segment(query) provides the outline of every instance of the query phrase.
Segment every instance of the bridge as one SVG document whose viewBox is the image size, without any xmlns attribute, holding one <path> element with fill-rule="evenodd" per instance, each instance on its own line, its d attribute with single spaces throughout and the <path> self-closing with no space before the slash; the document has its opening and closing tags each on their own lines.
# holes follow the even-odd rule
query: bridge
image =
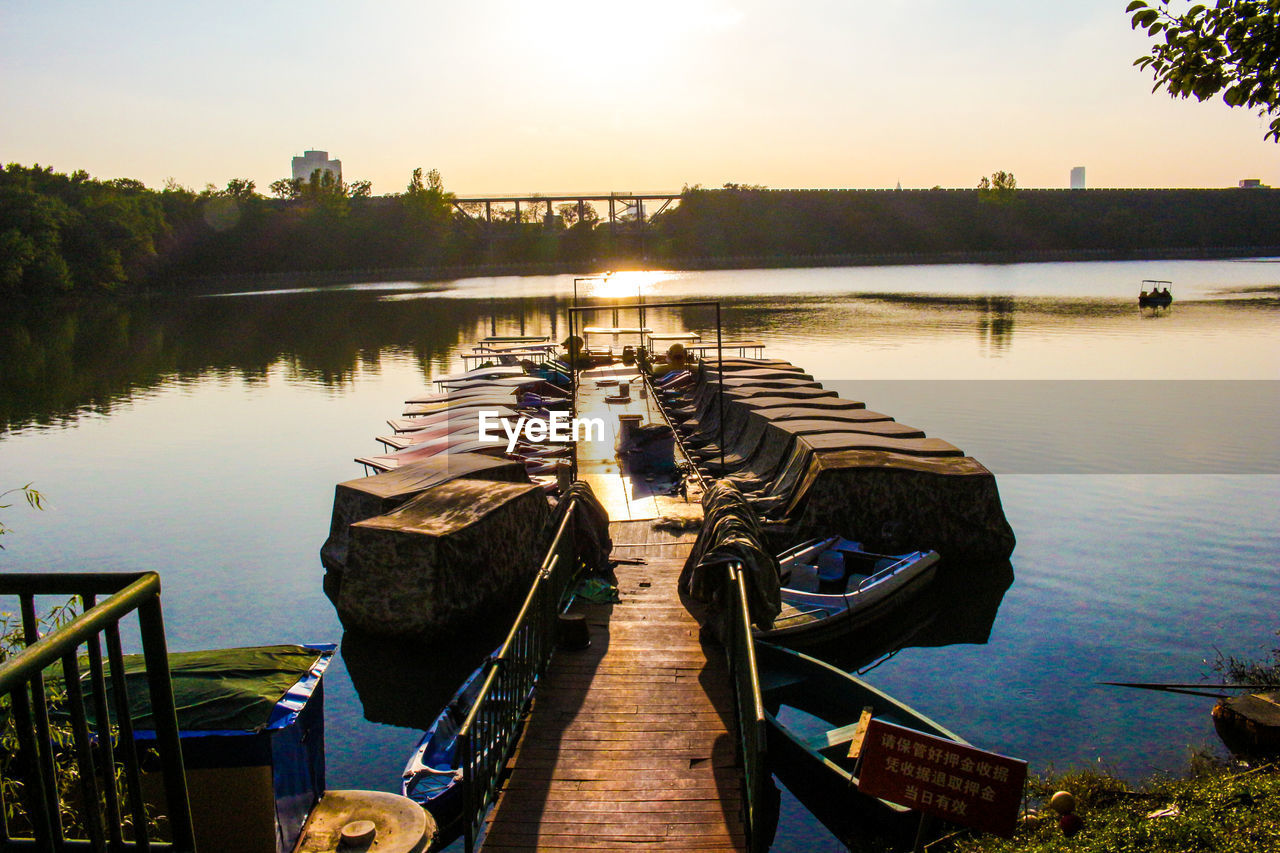
<svg viewBox="0 0 1280 853">
<path fill-rule="evenodd" d="M 486 195 L 458 197 L 453 200 L 454 207 L 467 217 L 489 223 L 493 221 L 495 205 L 501 209 L 513 205 L 515 221 L 523 221 L 524 212 L 532 213 L 542 208 L 544 221 L 559 215 L 558 211 L 565 205 L 571 205 L 577 221 L 585 221 L 589 204 L 593 210 L 596 203 L 607 205 L 607 216 L 600 214 L 600 221 L 608 223 L 612 228 L 621 222 L 646 224 L 680 200 L 682 193 L 614 191 L 606 193 L 568 193 L 516 195 Z"/>
</svg>

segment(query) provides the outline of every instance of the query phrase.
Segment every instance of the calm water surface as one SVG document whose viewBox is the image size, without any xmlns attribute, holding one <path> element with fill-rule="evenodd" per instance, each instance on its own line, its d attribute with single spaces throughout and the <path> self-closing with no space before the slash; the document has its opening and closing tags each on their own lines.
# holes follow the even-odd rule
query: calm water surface
<svg viewBox="0 0 1280 853">
<path fill-rule="evenodd" d="M 983 747 L 1028 759 L 1035 770 L 1102 763 L 1128 776 L 1179 768 L 1189 749 L 1215 743 L 1206 701 L 1095 686 L 1099 680 L 1196 681 L 1215 652 L 1254 655 L 1270 647 L 1280 601 L 1280 417 L 1280 263 L 1242 261 L 1110 263 L 673 273 L 658 281 L 627 274 L 581 288 L 596 299 L 720 298 L 728 336 L 764 339 L 770 356 L 790 359 L 847 395 L 960 446 L 996 471 L 1005 509 L 1018 537 L 1011 587 L 993 598 L 988 642 L 905 649 L 867 678 Z M 50 499 L 46 513 L 7 509 L 3 571 L 160 571 L 171 649 L 342 639 L 342 628 L 322 590 L 318 550 L 327 533 L 334 483 L 361 474 L 352 457 L 369 452 L 404 399 L 459 365 L 458 353 L 489 332 L 565 335 L 570 276 L 292 290 L 0 318 L 0 488 L 32 482 Z M 440 650 L 348 642 L 326 681 L 329 786 L 394 790 L 409 747 L 460 679 L 497 640 L 486 634 L 441 659 Z M 817 849 L 832 843 L 788 801 L 776 849 Z M 1177 302 L 1168 313 L 1138 312 L 1133 299 L 1142 278 L 1172 279 Z M 708 330 L 709 316 L 691 309 L 650 313 L 650 325 Z"/>
</svg>

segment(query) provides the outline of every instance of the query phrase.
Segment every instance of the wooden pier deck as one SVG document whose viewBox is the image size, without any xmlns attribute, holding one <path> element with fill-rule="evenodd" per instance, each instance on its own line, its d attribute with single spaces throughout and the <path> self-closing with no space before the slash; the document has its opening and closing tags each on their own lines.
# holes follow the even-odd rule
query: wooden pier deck
<svg viewBox="0 0 1280 853">
<path fill-rule="evenodd" d="M 697 531 L 659 529 L 656 516 L 699 515 L 696 503 L 640 493 L 644 484 L 627 481 L 614 460 L 612 435 L 603 441 L 579 444 L 579 475 L 590 481 L 610 514 L 614 558 L 644 561 L 616 567 L 620 603 L 574 605 L 588 621 L 592 644 L 583 650 L 558 650 L 536 691 L 533 708 L 499 800 L 490 814 L 481 846 L 484 851 L 656 849 L 726 851 L 746 849 L 742 812 L 742 775 L 737 754 L 730 675 L 722 648 L 701 642 L 698 622 L 678 593 L 677 579 Z M 584 383 L 579 414 L 592 415 L 601 395 Z"/>
</svg>

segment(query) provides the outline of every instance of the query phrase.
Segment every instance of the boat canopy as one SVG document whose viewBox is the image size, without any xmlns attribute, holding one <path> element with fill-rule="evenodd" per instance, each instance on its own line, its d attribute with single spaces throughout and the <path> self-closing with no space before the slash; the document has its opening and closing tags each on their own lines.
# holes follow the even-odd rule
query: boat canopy
<svg viewBox="0 0 1280 853">
<path fill-rule="evenodd" d="M 450 374 L 433 379 L 433 383 L 440 384 L 454 382 L 493 378 L 504 376 L 519 376 L 524 373 L 523 368 L 517 365 L 496 365 L 498 366 L 484 367 Z"/>
<path fill-rule="evenodd" d="M 986 563 L 1007 560 L 1014 548 L 1016 539 L 1003 511 L 994 475 L 976 460 L 966 456 L 915 456 L 870 449 L 851 449 L 813 453 L 797 477 L 781 495 L 770 517 L 786 520 L 798 538 L 813 538 L 837 533 L 863 542 L 871 549 L 885 554 L 911 549 L 936 550 L 948 561 Z"/>
<path fill-rule="evenodd" d="M 377 636 L 411 638 L 443 631 L 462 630 L 486 607 L 518 603 L 544 555 L 550 509 L 539 485 L 456 479 L 426 491 L 391 512 L 350 525 L 347 561 L 337 596 L 337 611 L 345 627 Z"/>
<path fill-rule="evenodd" d="M 460 478 L 519 483 L 529 483 L 522 461 L 504 459 L 476 453 L 451 453 L 406 464 L 384 473 L 339 483 L 336 488 L 329 536 L 321 550 L 322 562 L 329 571 L 341 572 L 346 565 L 349 527 L 353 523 L 389 512 L 415 496 L 449 481 Z"/>
<path fill-rule="evenodd" d="M 289 726 L 309 698 L 337 648 L 334 644 L 280 645 L 168 653 L 168 658 L 179 728 L 185 737 L 192 733 L 255 733 Z M 155 729 L 146 666 L 142 655 L 124 656 L 124 677 L 133 723 L 141 738 Z M 91 702 L 88 713 L 91 724 L 97 724 Z M 106 681 L 110 692 L 112 679 L 109 675 Z"/>
</svg>

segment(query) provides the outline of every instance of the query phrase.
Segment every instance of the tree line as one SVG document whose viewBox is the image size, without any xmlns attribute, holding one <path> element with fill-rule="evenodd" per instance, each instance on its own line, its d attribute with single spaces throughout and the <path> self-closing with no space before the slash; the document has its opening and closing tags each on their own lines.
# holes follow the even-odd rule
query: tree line
<svg viewBox="0 0 1280 853">
<path fill-rule="evenodd" d="M 772 190 L 732 183 L 718 189 L 686 188 L 678 204 L 647 222 L 602 222 L 591 206 L 561 205 L 548 217 L 546 204 L 526 205 L 518 216 L 508 209 L 487 222 L 481 211 L 460 207 L 437 171 L 414 170 L 401 194 L 372 198 L 368 182 L 347 183 L 319 170 L 306 181 L 281 179 L 270 186 L 274 199 L 260 194 L 252 180 L 237 179 L 196 192 L 170 181 L 159 191 L 129 179 L 97 180 L 80 171 L 65 176 L 46 167 L 11 164 L 0 173 L 0 293 L 12 297 L 108 293 L 143 286 L 178 292 L 192 279 L 222 276 L 408 269 L 456 274 L 469 266 L 557 265 L 585 269 L 639 262 L 672 266 L 762 258 L 774 265 L 813 263 L 813 257 L 1099 251 L 1120 257 L 1149 250 L 1207 251 L 1227 247 L 1270 247 L 1280 243 L 1280 191 L 1265 189 L 1189 190 L 1039 190 L 1019 188 L 1013 174 L 998 171 L 971 190 Z"/>
<path fill-rule="evenodd" d="M 1265 248 L 1280 245 L 1280 191 L 1268 189 L 1172 190 L 1046 190 L 1018 188 L 1012 174 L 1000 171 L 973 190 L 768 190 L 756 187 L 685 191 L 679 206 L 661 218 L 654 247 L 666 261 L 700 257 L 799 258 L 806 256 L 926 255 L 1056 252 L 1104 252 L 1116 258 L 1171 250 L 1210 251 L 1225 248 Z"/>
</svg>

